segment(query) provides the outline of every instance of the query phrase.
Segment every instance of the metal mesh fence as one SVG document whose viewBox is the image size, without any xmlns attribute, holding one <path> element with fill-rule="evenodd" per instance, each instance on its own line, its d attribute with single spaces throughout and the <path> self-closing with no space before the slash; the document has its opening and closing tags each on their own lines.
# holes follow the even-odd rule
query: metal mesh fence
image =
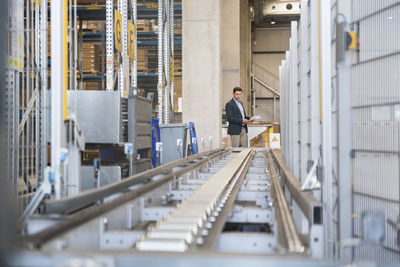
<svg viewBox="0 0 400 267">
<path fill-rule="evenodd" d="M 400 156 L 399 130 L 400 114 L 400 92 L 399 88 L 400 80 L 399 70 L 400 54 L 400 1 L 396 0 L 376 1 L 352 0 L 352 12 L 353 24 L 359 36 L 359 50 L 352 66 L 352 100 L 353 146 L 354 155 L 353 162 L 353 234 L 355 238 L 363 238 L 363 217 L 367 213 L 376 212 L 384 216 L 384 236 L 381 244 L 366 243 L 354 249 L 354 259 L 365 259 L 382 261 L 391 260 L 400 260 L 400 249 L 397 239 L 397 226 L 399 218 L 400 190 Z"/>
<path fill-rule="evenodd" d="M 325 257 L 334 255 L 346 259 L 382 261 L 400 260 L 400 247 L 398 237 L 400 221 L 400 142 L 399 134 L 400 112 L 399 68 L 400 56 L 400 1 L 351 0 L 330 0 L 328 8 L 325 2 L 316 0 L 302 2 L 302 15 L 297 29 L 292 26 L 292 40 L 298 40 L 297 47 L 292 44 L 281 67 L 282 100 L 281 105 L 282 120 L 282 155 L 286 164 L 303 183 L 312 162 L 318 160 L 318 165 L 322 172 L 317 175 L 323 184 L 321 196 L 326 205 L 325 216 Z M 327 48 L 323 43 L 323 12 L 330 13 L 331 21 L 330 53 L 323 53 Z M 356 32 L 359 41 L 357 50 L 345 50 L 344 43 L 347 29 Z M 324 86 L 327 77 L 320 78 L 324 73 L 329 72 L 331 86 Z M 351 238 L 354 243 L 347 243 Z M 338 250 L 334 250 L 334 242 Z M 382 230 L 382 235 L 377 234 Z"/>
</svg>

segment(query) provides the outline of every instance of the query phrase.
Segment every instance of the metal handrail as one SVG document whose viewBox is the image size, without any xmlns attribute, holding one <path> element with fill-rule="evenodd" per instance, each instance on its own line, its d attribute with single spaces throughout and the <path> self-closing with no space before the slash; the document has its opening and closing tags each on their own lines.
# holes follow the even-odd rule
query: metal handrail
<svg viewBox="0 0 400 267">
<path fill-rule="evenodd" d="M 283 230 L 278 232 L 283 235 L 286 247 L 290 253 L 304 253 L 306 247 L 302 244 L 299 233 L 297 231 L 295 223 L 288 204 L 286 201 L 285 196 L 282 190 L 274 165 L 270 150 L 267 153 L 268 164 L 271 182 L 274 195 L 277 205 L 278 218 L 281 223 L 280 224 Z"/>
<path fill-rule="evenodd" d="M 279 77 L 270 71 L 265 68 L 259 64 L 255 62 L 253 62 L 253 64 L 259 67 L 265 71 L 266 72 L 272 75 L 274 78 L 279 79 Z"/>
<path fill-rule="evenodd" d="M 282 160 L 281 155 L 279 150 L 272 150 L 272 155 L 278 169 L 282 181 L 288 189 L 291 195 L 298 205 L 305 216 L 308 220 L 310 224 L 322 224 L 323 220 L 323 204 L 315 198 L 312 192 L 308 191 L 301 191 L 301 183 L 289 169 Z"/>
<path fill-rule="evenodd" d="M 268 84 L 269 84 L 270 87 L 278 87 L 279 85 L 279 77 L 277 76 L 273 73 L 266 69 L 262 66 L 257 63 L 254 62 L 253 65 L 253 71 L 252 76 L 254 77 L 258 77 L 263 83 Z"/>
<path fill-rule="evenodd" d="M 258 77 L 256 76 L 254 76 L 254 80 L 258 82 L 266 88 L 276 95 L 280 97 L 280 92 L 278 92 L 278 91 L 267 84 Z"/>
</svg>

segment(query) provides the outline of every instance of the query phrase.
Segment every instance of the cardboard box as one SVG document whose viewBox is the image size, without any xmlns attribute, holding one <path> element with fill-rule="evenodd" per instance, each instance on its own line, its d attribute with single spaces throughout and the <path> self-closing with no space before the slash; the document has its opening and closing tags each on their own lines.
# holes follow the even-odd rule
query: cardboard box
<svg viewBox="0 0 400 267">
<path fill-rule="evenodd" d="M 102 87 L 102 83 L 99 81 L 84 81 L 82 84 L 82 89 L 85 90 L 100 90 L 104 89 Z"/>
</svg>

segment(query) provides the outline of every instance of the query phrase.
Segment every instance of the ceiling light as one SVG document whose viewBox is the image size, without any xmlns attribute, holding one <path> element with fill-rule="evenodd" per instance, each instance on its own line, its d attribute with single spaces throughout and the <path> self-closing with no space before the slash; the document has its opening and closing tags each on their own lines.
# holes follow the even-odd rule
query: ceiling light
<svg viewBox="0 0 400 267">
<path fill-rule="evenodd" d="M 274 21 L 269 22 L 273 25 L 277 22 Z"/>
</svg>

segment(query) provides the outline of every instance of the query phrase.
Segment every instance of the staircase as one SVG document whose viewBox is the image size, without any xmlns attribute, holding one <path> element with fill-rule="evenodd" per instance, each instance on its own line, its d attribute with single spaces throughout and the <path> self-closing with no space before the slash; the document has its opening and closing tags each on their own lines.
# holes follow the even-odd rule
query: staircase
<svg viewBox="0 0 400 267">
<path fill-rule="evenodd" d="M 279 88 L 279 77 L 267 70 L 263 67 L 257 63 L 253 63 L 253 70 L 252 77 L 255 81 L 274 94 L 274 96 L 280 97 L 280 92 L 275 88 Z M 253 87 L 254 89 L 254 85 L 253 83 Z"/>
</svg>

